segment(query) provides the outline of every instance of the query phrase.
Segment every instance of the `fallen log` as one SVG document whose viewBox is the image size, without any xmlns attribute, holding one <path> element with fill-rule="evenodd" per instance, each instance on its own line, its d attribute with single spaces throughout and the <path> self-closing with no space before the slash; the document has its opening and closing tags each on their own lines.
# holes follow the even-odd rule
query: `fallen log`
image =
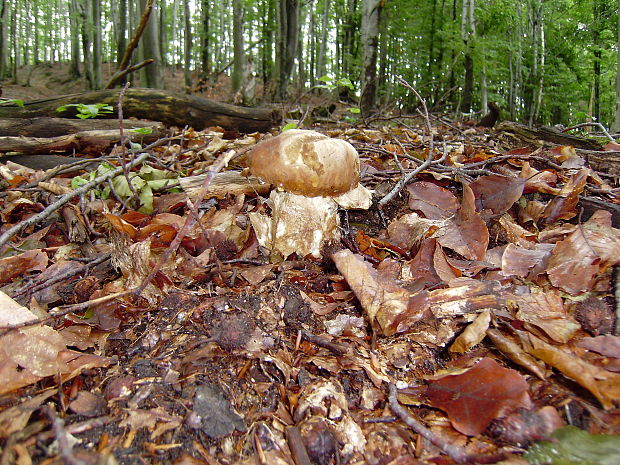
<svg viewBox="0 0 620 465">
<path fill-rule="evenodd" d="M 560 145 L 570 145 L 576 148 L 591 150 L 602 150 L 602 145 L 595 140 L 585 138 L 561 132 L 555 128 L 543 126 L 534 128 L 522 124 L 506 121 L 501 123 L 496 127 L 497 131 L 511 133 L 525 142 L 535 145 L 542 145 L 540 141 L 545 141 Z"/>
<path fill-rule="evenodd" d="M 120 130 L 104 130 L 86 131 L 55 137 L 48 138 L 13 136 L 4 136 L 0 137 L 0 153 L 15 152 L 26 154 L 39 154 L 76 152 L 87 153 L 91 153 L 99 155 L 111 145 L 120 142 Z M 147 136 L 125 131 L 125 137 L 134 142 L 142 143 L 150 141 L 152 142 L 160 138 L 151 134 Z"/>
<path fill-rule="evenodd" d="M 162 90 L 139 88 L 131 88 L 125 92 L 122 103 L 124 117 L 132 117 L 152 120 L 181 127 L 188 126 L 201 130 L 211 126 L 220 126 L 225 129 L 246 132 L 264 132 L 278 124 L 280 118 L 275 111 L 267 108 L 248 108 L 222 103 L 196 96 L 179 94 Z M 100 115 L 104 118 L 116 116 L 120 89 L 112 89 L 73 94 L 27 102 L 22 107 L 6 102 L 0 102 L 0 118 L 28 118 L 46 116 L 74 117 L 77 112 L 73 106 L 62 112 L 56 112 L 56 108 L 70 104 L 92 104 L 103 103 L 114 107 L 114 112 L 110 115 Z"/>
<path fill-rule="evenodd" d="M 13 136 L 42 137 L 47 138 L 61 136 L 85 131 L 96 130 L 119 130 L 120 126 L 119 120 L 113 119 L 87 119 L 85 120 L 79 119 L 38 117 L 36 118 L 16 118 L 0 119 L 0 136 Z M 128 130 L 138 128 L 151 128 L 151 134 L 147 136 L 149 141 L 154 141 L 168 134 L 162 124 L 154 121 L 134 120 L 123 120 L 123 129 Z"/>
</svg>

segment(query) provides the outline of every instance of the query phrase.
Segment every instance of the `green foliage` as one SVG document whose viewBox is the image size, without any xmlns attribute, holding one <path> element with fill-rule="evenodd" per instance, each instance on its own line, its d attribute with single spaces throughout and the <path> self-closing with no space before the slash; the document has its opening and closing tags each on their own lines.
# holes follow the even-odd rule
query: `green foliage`
<svg viewBox="0 0 620 465">
<path fill-rule="evenodd" d="M 330 76 L 326 75 L 317 79 L 324 84 L 318 84 L 313 87 L 320 88 L 330 90 L 335 90 L 341 87 L 345 87 L 351 90 L 355 90 L 353 84 L 349 78 L 334 78 Z"/>
<path fill-rule="evenodd" d="M 620 456 L 620 436 L 604 435 L 592 435 L 573 426 L 567 426 L 557 430 L 551 435 L 553 442 L 544 441 L 534 444 L 526 453 L 524 457 L 531 465 L 616 465 Z"/>
<path fill-rule="evenodd" d="M 0 99 L 1 104 L 2 103 L 15 104 L 15 105 L 20 107 L 24 107 L 24 101 L 20 99 Z"/>
<path fill-rule="evenodd" d="M 107 104 L 99 103 L 95 104 L 71 104 L 63 105 L 55 109 L 58 112 L 63 112 L 71 108 L 76 108 L 77 112 L 76 116 L 81 119 L 95 118 L 103 114 L 109 114 L 113 112 L 113 107 Z"/>
<path fill-rule="evenodd" d="M 167 190 L 169 185 L 174 184 L 174 180 L 178 179 L 178 176 L 166 171 L 160 170 L 144 164 L 139 171 L 130 173 L 128 177 L 122 174 L 111 179 L 112 188 L 108 184 L 102 189 L 94 191 L 95 195 L 99 198 L 106 199 L 110 197 L 113 188 L 116 195 L 123 201 L 129 204 L 131 208 L 137 208 L 141 213 L 150 214 L 153 210 L 153 192 Z M 77 176 L 72 179 L 71 186 L 75 189 L 116 168 L 105 161 L 95 171 L 88 173 L 85 177 Z M 136 200 L 134 192 L 137 194 L 138 199 Z"/>
<path fill-rule="evenodd" d="M 143 135 L 148 135 L 152 134 L 153 131 L 152 128 L 146 127 L 142 127 L 144 128 L 137 128 L 129 129 L 127 132 Z"/>
<path fill-rule="evenodd" d="M 290 122 L 281 127 L 281 132 L 283 132 L 297 128 L 298 124 L 297 122 Z"/>
</svg>

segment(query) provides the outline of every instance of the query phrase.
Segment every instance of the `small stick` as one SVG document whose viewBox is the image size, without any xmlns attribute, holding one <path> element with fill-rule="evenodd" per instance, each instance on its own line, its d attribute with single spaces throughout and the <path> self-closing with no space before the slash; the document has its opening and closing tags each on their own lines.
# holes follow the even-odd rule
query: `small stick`
<svg viewBox="0 0 620 465">
<path fill-rule="evenodd" d="M 287 439 L 288 445 L 296 465 L 312 465 L 311 461 L 304 444 L 298 427 L 294 426 L 289 426 L 285 428 L 285 432 Z"/>
</svg>

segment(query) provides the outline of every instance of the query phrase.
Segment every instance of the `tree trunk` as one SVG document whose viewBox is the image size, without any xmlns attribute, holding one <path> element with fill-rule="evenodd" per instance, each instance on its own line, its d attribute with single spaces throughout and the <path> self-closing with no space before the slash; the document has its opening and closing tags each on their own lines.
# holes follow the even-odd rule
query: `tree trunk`
<svg viewBox="0 0 620 465">
<path fill-rule="evenodd" d="M 464 114 L 470 112 L 472 105 L 474 82 L 474 77 L 473 44 L 475 33 L 475 19 L 474 15 L 475 7 L 474 0 L 463 0 L 461 33 L 464 44 L 465 52 L 463 65 L 465 70 L 461 106 L 461 110 Z"/>
<path fill-rule="evenodd" d="M 210 0 L 202 0 L 201 5 L 201 19 L 202 27 L 200 55 L 201 59 L 201 78 L 206 79 L 210 72 L 210 54 L 209 50 L 210 42 Z"/>
<path fill-rule="evenodd" d="M 93 40 L 93 90 L 102 88 L 102 73 L 101 69 L 102 63 L 102 53 L 101 20 L 101 0 L 92 0 L 92 8 Z"/>
<path fill-rule="evenodd" d="M 180 127 L 189 126 L 199 130 L 218 125 L 226 129 L 237 130 L 245 132 L 266 131 L 279 122 L 279 116 L 271 109 L 238 107 L 194 96 L 185 95 L 159 90 L 140 88 L 129 88 L 123 97 L 123 113 L 126 118 L 134 117 L 153 120 Z M 71 106 L 66 112 L 58 113 L 55 109 L 61 105 L 74 104 L 89 104 L 104 103 L 115 108 L 112 114 L 103 116 L 112 117 L 116 116 L 120 89 L 115 89 L 68 95 L 47 99 L 26 102 L 23 108 L 12 104 L 0 103 L 0 118 L 27 118 L 43 116 L 72 117 L 77 111 Z"/>
<path fill-rule="evenodd" d="M 376 78 L 377 68 L 376 70 L 380 21 L 380 17 L 382 8 L 382 0 L 362 0 L 361 34 L 362 58 L 361 90 L 360 105 L 361 114 L 365 118 L 369 117 L 371 113 L 375 108 L 377 87 Z"/>
<path fill-rule="evenodd" d="M 615 132 L 620 132 L 620 0 L 618 2 L 617 14 L 618 12 L 617 33 L 617 53 L 616 76 L 616 92 L 615 115 L 614 122 L 611 129 Z"/>
<path fill-rule="evenodd" d="M 188 89 L 192 87 L 191 62 L 192 42 L 191 19 L 189 3 L 189 0 L 184 0 L 184 24 L 185 28 L 184 39 L 184 81 L 185 85 Z"/>
<path fill-rule="evenodd" d="M 128 14 L 127 1 L 129 0 L 118 0 L 118 10 L 116 36 L 116 55 L 117 63 L 120 64 L 125 52 L 127 45 L 127 18 Z"/>
<path fill-rule="evenodd" d="M 276 99 L 281 101 L 285 100 L 288 94 L 287 87 L 289 83 L 293 68 L 298 41 L 298 20 L 299 0 L 279 0 L 279 20 L 278 61 L 278 79 L 276 93 Z"/>
<path fill-rule="evenodd" d="M 8 43 L 8 38 L 7 31 L 9 0 L 0 0 L 0 79 L 4 79 L 8 75 L 7 71 Z"/>
<path fill-rule="evenodd" d="M 602 13 L 604 8 L 600 0 L 593 0 L 593 23 L 592 30 L 593 58 L 593 94 L 593 116 L 595 121 L 600 122 L 600 93 L 601 71 L 601 60 L 602 52 L 600 42 L 601 29 L 605 20 Z"/>
<path fill-rule="evenodd" d="M 326 74 L 325 65 L 327 45 L 328 22 L 329 18 L 330 0 L 325 0 L 323 6 L 322 18 L 321 31 L 321 37 L 319 46 L 318 57 L 317 55 L 316 77 L 321 77 Z"/>
<path fill-rule="evenodd" d="M 233 0 L 233 46 L 234 52 L 232 77 L 231 82 L 233 95 L 242 87 L 242 80 L 245 62 L 243 36 L 243 0 Z"/>
<path fill-rule="evenodd" d="M 81 5 L 82 45 L 84 65 L 84 74 L 88 83 L 88 87 L 91 91 L 95 89 L 95 85 L 93 71 L 93 58 L 92 49 L 93 41 L 92 37 L 93 32 L 91 0 L 82 0 Z"/>
<path fill-rule="evenodd" d="M 161 65 L 161 55 L 159 47 L 158 32 L 157 8 L 153 7 L 141 40 L 141 48 L 143 55 L 143 59 L 154 59 L 155 61 L 150 65 L 141 69 L 141 82 L 144 87 L 159 89 L 163 89 L 164 85 L 163 78 L 163 71 Z M 140 10 L 143 11 L 145 9 L 147 0 L 140 0 Z"/>
<path fill-rule="evenodd" d="M 80 35 L 79 22 L 79 11 L 78 0 L 71 0 L 69 4 L 69 16 L 71 36 L 71 61 L 69 71 L 69 77 L 72 79 L 76 79 L 81 76 L 79 68 L 80 58 L 80 48 L 79 39 Z"/>
</svg>

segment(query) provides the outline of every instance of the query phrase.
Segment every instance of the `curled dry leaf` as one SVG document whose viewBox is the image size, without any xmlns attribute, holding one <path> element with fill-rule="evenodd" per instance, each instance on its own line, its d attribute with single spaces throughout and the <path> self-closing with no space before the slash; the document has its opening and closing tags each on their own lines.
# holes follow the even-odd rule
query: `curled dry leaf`
<svg viewBox="0 0 620 465">
<path fill-rule="evenodd" d="M 567 377 L 575 381 L 594 395 L 605 409 L 610 409 L 616 404 L 620 404 L 620 374 L 610 372 L 585 361 L 573 354 L 547 343 L 530 333 L 522 333 L 522 339 L 526 345 L 525 349 L 531 354 L 561 372 Z"/>
<path fill-rule="evenodd" d="M 465 329 L 457 338 L 450 348 L 450 352 L 462 353 L 466 352 L 479 343 L 484 339 L 491 320 L 490 310 L 486 309 L 480 313 L 472 323 L 468 325 Z"/>
</svg>

